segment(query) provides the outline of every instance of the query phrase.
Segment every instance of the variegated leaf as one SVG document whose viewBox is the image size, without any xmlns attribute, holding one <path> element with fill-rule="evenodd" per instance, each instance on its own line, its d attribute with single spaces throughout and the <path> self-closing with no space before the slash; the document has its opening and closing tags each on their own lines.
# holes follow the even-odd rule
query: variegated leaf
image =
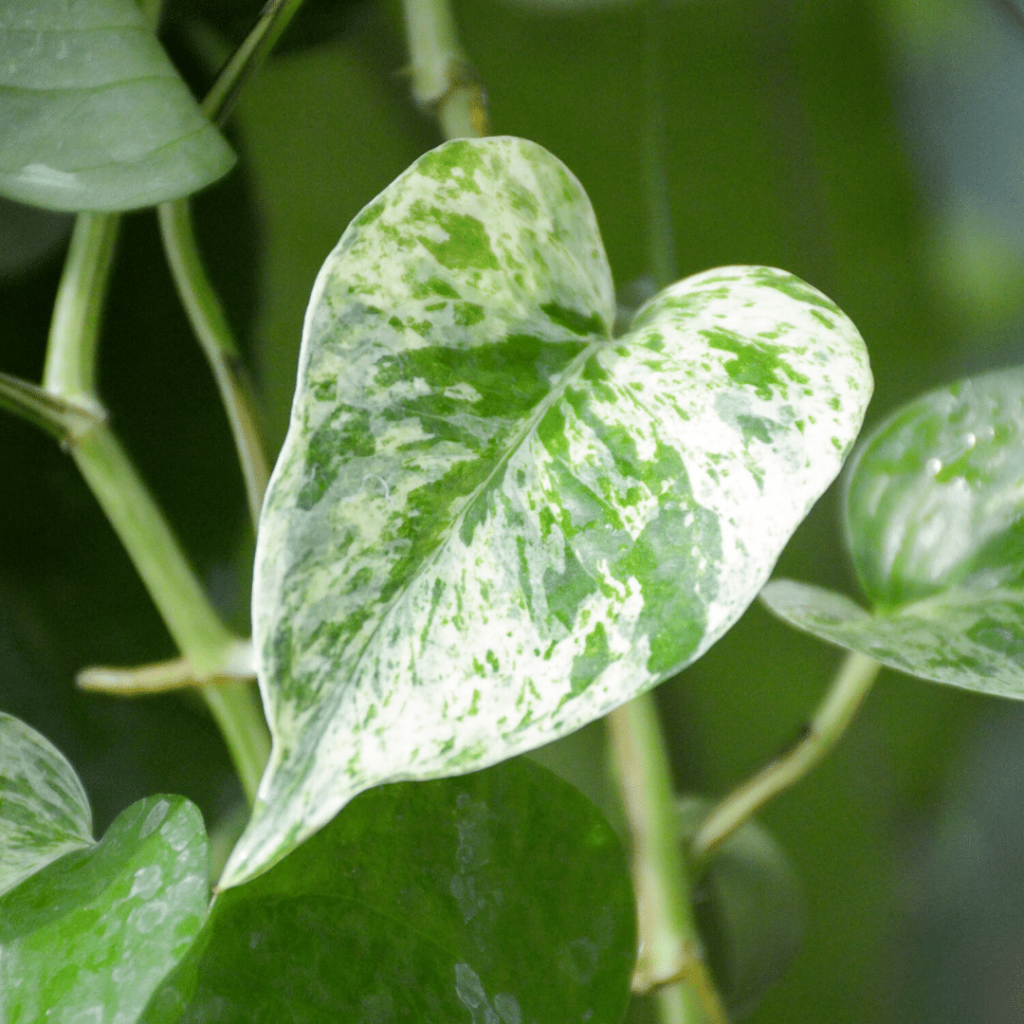
<svg viewBox="0 0 1024 1024">
<path fill-rule="evenodd" d="M 0 712 L 0 895 L 67 852 L 93 845 L 91 812 L 86 794 L 75 771 L 61 753 L 36 731 L 13 716 Z"/>
<path fill-rule="evenodd" d="M 612 339 L 613 288 L 593 213 L 581 186 L 558 160 L 535 144 L 510 138 L 450 142 L 420 159 L 355 219 L 320 272 L 308 310 L 290 430 L 268 491 L 258 542 L 253 614 L 260 678 L 275 744 L 251 823 L 230 860 L 221 885 L 234 885 L 267 868 L 333 816 L 354 794 L 383 781 L 436 777 L 472 771 L 571 732 L 679 671 L 725 632 L 759 591 L 788 537 L 838 470 L 860 426 L 872 385 L 862 341 L 849 320 L 821 293 L 781 270 L 740 267 L 711 271 L 675 284 L 642 308 L 628 336 Z"/>
<path fill-rule="evenodd" d="M 873 608 L 872 614 L 842 595 L 786 580 L 772 581 L 761 594 L 770 610 L 796 627 L 912 675 L 981 692 L 1024 699 L 1024 385 L 1024 367 L 1015 367 L 960 381 L 928 393 L 900 409 L 879 426 L 856 458 L 846 499 L 847 536 L 859 578 Z"/>
</svg>

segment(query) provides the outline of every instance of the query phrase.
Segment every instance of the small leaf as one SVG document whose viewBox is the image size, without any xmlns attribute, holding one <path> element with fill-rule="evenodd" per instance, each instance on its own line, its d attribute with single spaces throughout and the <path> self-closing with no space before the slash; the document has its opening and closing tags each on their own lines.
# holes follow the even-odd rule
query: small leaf
<svg viewBox="0 0 1024 1024">
<path fill-rule="evenodd" d="M 897 610 L 871 615 L 847 598 L 819 588 L 786 580 L 769 582 L 760 596 L 768 608 L 783 620 L 826 641 L 868 655 L 880 663 L 923 679 L 945 683 L 984 693 L 1024 699 L 1024 595 L 1019 591 L 1000 590 L 982 591 L 955 587 Z"/>
<path fill-rule="evenodd" d="M 845 597 L 814 587 L 785 580 L 771 582 L 760 595 L 768 608 L 785 621 L 820 638 L 874 658 L 881 663 L 916 676 L 985 693 L 1024 699 L 1024 369 L 1015 367 L 955 383 L 925 395 L 896 412 L 875 431 L 854 463 L 846 501 L 847 534 L 860 581 L 877 607 L 873 615 Z"/>
<path fill-rule="evenodd" d="M 263 507 L 254 586 L 254 637 L 275 747 L 250 822 L 220 884 L 234 885 L 268 867 L 333 816 L 355 794 L 382 781 L 451 775 L 488 765 L 571 732 L 679 671 L 731 627 L 759 590 L 791 533 L 836 473 L 859 427 L 871 386 L 864 346 L 851 322 L 821 293 L 781 270 L 737 267 L 710 271 L 674 285 L 642 307 L 629 335 L 612 339 L 613 285 L 592 209 L 580 185 L 560 162 L 537 145 L 508 137 L 448 143 L 420 159 L 354 220 L 318 276 L 308 311 L 291 426 Z"/>
<path fill-rule="evenodd" d="M 61 753 L 37 732 L 13 716 L 0 712 L 0 895 L 63 854 L 92 845 L 91 812 L 86 794 L 74 770 Z"/>
<path fill-rule="evenodd" d="M 19 201 L 56 210 L 131 210 L 193 193 L 223 176 L 235 161 L 229 147 L 200 109 L 131 0 L 6 0 L 0 9 L 0 193 Z"/>
<path fill-rule="evenodd" d="M 1024 368 L 1013 368 L 958 382 L 923 396 L 899 410 L 875 431 L 853 465 L 846 506 L 847 530 L 857 575 L 869 599 L 879 608 L 896 608 L 951 586 L 985 589 L 1003 586 L 1024 587 Z"/>
<path fill-rule="evenodd" d="M 71 1024 L 81 1021 L 134 1023 L 154 989 L 190 945 L 205 919 L 208 899 L 205 835 L 199 809 L 181 797 L 155 796 L 132 805 L 116 819 L 101 842 L 91 848 L 70 853 L 36 873 L 0 899 L 0 1019 L 7 1024 Z"/>
<path fill-rule="evenodd" d="M 480 1024 L 560 1024 L 570 1021 L 618 1024 L 625 1011 L 636 950 L 635 911 L 626 858 L 620 842 L 596 809 L 570 786 L 530 762 L 516 761 L 460 779 L 382 787 L 359 797 L 332 824 L 261 878 L 219 895 L 201 937 L 153 998 L 143 1024 L 216 1022 L 220 1024 L 410 1021 L 471 1021 Z"/>
</svg>

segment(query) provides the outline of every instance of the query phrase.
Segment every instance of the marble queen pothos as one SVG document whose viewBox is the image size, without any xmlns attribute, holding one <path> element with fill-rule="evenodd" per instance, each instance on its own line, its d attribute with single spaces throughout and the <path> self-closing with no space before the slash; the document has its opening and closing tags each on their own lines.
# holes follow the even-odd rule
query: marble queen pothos
<svg viewBox="0 0 1024 1024">
<path fill-rule="evenodd" d="M 267 868 L 331 818 L 357 793 L 381 782 L 453 775 L 483 767 L 567 734 L 666 679 L 698 657 L 737 620 L 767 579 L 787 539 L 838 471 L 859 429 L 872 387 L 866 352 L 857 330 L 831 300 L 787 272 L 761 267 L 731 267 L 698 274 L 663 290 L 641 309 L 626 335 L 613 338 L 614 286 L 592 208 L 578 180 L 547 150 L 517 138 L 452 141 L 423 156 L 355 218 L 317 277 L 307 313 L 290 428 L 270 485 L 259 531 L 254 592 L 254 640 L 274 748 L 251 820 L 220 883 L 233 886 Z"/>
</svg>

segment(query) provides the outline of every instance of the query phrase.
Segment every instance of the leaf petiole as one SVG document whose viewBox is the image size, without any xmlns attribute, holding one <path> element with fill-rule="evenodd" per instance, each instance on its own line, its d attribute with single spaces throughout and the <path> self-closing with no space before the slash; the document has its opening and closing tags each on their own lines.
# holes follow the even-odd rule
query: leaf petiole
<svg viewBox="0 0 1024 1024">
<path fill-rule="evenodd" d="M 809 723 L 802 737 L 786 752 L 772 761 L 725 798 L 712 810 L 691 844 L 691 855 L 696 862 L 706 860 L 736 828 L 751 817 L 772 798 L 801 779 L 829 753 L 843 735 L 872 686 L 880 668 L 879 663 L 862 654 L 851 652 L 846 657 L 824 700 Z"/>
</svg>

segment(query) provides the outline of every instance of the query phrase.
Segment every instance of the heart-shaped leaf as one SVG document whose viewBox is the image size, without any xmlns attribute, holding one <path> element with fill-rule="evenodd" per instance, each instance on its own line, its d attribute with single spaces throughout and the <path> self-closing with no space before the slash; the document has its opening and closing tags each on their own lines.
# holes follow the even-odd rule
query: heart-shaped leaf
<svg viewBox="0 0 1024 1024">
<path fill-rule="evenodd" d="M 99 844 L 64 855 L 0 898 L 0 1019 L 6 1024 L 75 1024 L 85 1021 L 114 1024 L 135 1022 L 155 988 L 190 945 L 205 919 L 208 900 L 206 839 L 199 810 L 182 797 L 155 796 L 136 803 L 117 818 Z"/>
<path fill-rule="evenodd" d="M 308 311 L 290 429 L 266 499 L 259 534 L 254 593 L 254 636 L 274 746 L 249 828 L 234 851 L 221 885 L 234 885 L 267 867 L 332 817 L 355 794 L 382 781 L 452 775 L 493 763 L 571 732 L 680 670 L 730 628 L 762 586 L 786 540 L 837 471 L 857 432 L 871 388 L 866 352 L 854 327 L 829 299 L 789 274 L 768 268 L 725 268 L 684 280 L 650 300 L 625 338 L 611 338 L 614 288 L 592 210 L 580 185 L 559 161 L 535 144 L 510 137 L 450 142 L 418 160 L 354 220 L 318 276 Z"/>
<path fill-rule="evenodd" d="M 855 461 L 846 500 L 847 534 L 859 578 L 876 610 L 872 615 L 844 596 L 790 581 L 773 581 L 762 593 L 767 606 L 786 621 L 821 638 L 868 655 L 882 663 L 919 677 L 993 694 L 1024 697 L 1024 368 L 1013 368 L 962 381 L 930 393 L 902 408 L 877 429 Z"/>
<path fill-rule="evenodd" d="M 251 1024 L 406 1021 L 472 1021 L 481 1024 L 564 1024 L 569 1021 L 618 1024 L 625 1011 L 636 952 L 635 910 L 626 857 L 617 837 L 592 804 L 570 786 L 529 761 L 514 761 L 460 779 L 382 787 L 359 797 L 321 833 L 259 879 L 219 895 L 201 937 L 152 999 L 143 1024 Z"/>
<path fill-rule="evenodd" d="M 235 161 L 230 148 L 201 110 L 168 59 L 133 0 L 5 0 L 0 7 L 0 195 L 55 210 L 129 210 L 194 193 L 225 174 Z"/>
<path fill-rule="evenodd" d="M 0 895 L 63 854 L 92 845 L 91 812 L 85 792 L 71 765 L 44 737 L 13 716 L 0 712 Z"/>
</svg>

